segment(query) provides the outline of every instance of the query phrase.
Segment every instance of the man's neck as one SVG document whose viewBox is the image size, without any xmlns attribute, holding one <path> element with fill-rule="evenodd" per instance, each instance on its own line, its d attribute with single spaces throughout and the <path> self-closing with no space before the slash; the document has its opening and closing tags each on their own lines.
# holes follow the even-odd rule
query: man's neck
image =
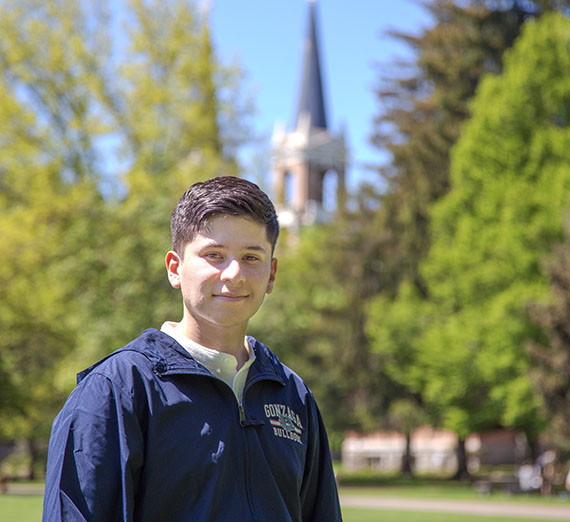
<svg viewBox="0 0 570 522">
<path fill-rule="evenodd" d="M 237 369 L 241 368 L 249 358 L 249 349 L 245 340 L 245 327 L 225 328 L 199 326 L 195 322 L 184 317 L 177 326 L 181 333 L 188 338 L 204 347 L 231 355 L 235 357 L 238 363 Z"/>
</svg>

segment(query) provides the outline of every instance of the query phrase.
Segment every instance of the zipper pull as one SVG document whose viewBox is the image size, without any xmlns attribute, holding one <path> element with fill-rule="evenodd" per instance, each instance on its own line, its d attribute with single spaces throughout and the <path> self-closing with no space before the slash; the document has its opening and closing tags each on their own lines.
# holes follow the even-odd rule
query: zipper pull
<svg viewBox="0 0 570 522">
<path fill-rule="evenodd" d="M 244 423 L 246 422 L 245 411 L 242 403 L 239 403 L 240 424 L 244 428 L 246 424 Z"/>
</svg>

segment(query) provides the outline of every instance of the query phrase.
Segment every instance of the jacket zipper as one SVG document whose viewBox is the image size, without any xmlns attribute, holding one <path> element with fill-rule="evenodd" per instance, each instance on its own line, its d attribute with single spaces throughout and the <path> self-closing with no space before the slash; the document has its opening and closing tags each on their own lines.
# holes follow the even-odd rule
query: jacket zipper
<svg viewBox="0 0 570 522">
<path fill-rule="evenodd" d="M 222 379 L 217 376 L 212 374 L 210 377 L 221 382 L 228 388 L 229 388 L 236 401 L 238 405 L 240 426 L 245 427 L 246 416 L 245 415 L 245 410 L 243 404 L 243 394 L 242 396 L 242 400 L 240 401 L 234 392 L 233 388 L 227 383 Z M 245 388 L 244 391 L 245 394 Z"/>
<path fill-rule="evenodd" d="M 265 380 L 268 378 L 263 376 L 259 376 L 255 378 L 251 381 L 246 383 L 243 390 L 241 401 L 236 395 L 232 387 L 222 379 L 215 375 L 211 374 L 210 377 L 215 379 L 221 382 L 228 388 L 229 388 L 236 401 L 238 405 L 240 426 L 245 428 L 246 424 L 246 420 L 245 409 L 243 405 L 243 400 L 245 396 L 246 391 L 254 384 L 259 381 Z M 268 379 L 271 380 L 277 380 L 275 379 Z"/>
<path fill-rule="evenodd" d="M 243 468 L 244 484 L 245 495 L 248 507 L 253 521 L 258 520 L 254 512 L 252 501 L 252 497 L 250 489 L 250 481 L 247 463 L 250 457 L 250 452 L 248 438 L 248 434 L 246 429 L 246 420 L 245 409 L 243 405 L 243 398 L 245 394 L 245 388 L 244 388 L 241 401 L 235 396 L 238 404 L 239 416 L 239 420 L 241 428 L 242 441 L 244 450 L 246 457 Z"/>
<path fill-rule="evenodd" d="M 239 412 L 240 420 L 240 425 L 243 427 L 245 427 L 245 420 L 246 420 L 245 416 L 245 412 L 244 407 L 242 403 L 238 401 Z"/>
</svg>

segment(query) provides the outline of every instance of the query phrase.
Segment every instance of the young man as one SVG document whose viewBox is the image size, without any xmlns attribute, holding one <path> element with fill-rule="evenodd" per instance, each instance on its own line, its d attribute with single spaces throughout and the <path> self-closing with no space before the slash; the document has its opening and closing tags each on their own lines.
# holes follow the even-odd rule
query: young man
<svg viewBox="0 0 570 522">
<path fill-rule="evenodd" d="M 160 330 L 148 329 L 138 338 L 78 375 L 78 384 L 54 422 L 49 449 L 43 522 L 75 521 L 102 522 L 190 522 L 250 521 L 267 522 L 334 522 L 342 520 L 325 429 L 313 396 L 299 377 L 280 362 L 269 349 L 246 333 L 248 322 L 261 305 L 265 295 L 273 290 L 278 262 L 273 256 L 279 228 L 274 208 L 268 197 L 253 183 L 234 177 L 219 177 L 191 186 L 174 209 L 171 222 L 173 249 L 165 257 L 170 285 L 182 291 L 183 315 L 180 323 L 166 322 Z"/>
</svg>

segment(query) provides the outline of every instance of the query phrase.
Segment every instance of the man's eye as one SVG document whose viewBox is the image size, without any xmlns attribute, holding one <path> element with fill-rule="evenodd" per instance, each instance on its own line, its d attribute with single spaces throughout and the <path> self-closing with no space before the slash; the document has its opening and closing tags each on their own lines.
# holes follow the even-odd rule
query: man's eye
<svg viewBox="0 0 570 522">
<path fill-rule="evenodd" d="M 204 257 L 208 259 L 220 259 L 222 258 L 221 254 L 220 254 L 216 252 L 209 252 L 205 254 L 204 253 Z"/>
<path fill-rule="evenodd" d="M 254 262 L 259 261 L 260 258 L 258 256 L 254 255 L 246 255 L 244 259 L 249 262 Z"/>
</svg>

